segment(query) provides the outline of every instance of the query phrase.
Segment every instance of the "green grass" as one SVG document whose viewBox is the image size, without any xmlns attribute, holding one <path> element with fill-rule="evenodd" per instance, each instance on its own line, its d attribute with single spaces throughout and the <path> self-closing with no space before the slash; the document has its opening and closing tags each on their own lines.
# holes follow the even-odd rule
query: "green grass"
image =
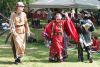
<svg viewBox="0 0 100 67">
<path fill-rule="evenodd" d="M 42 29 L 31 29 L 32 32 L 35 33 L 35 36 L 34 36 L 37 40 L 39 42 L 35 43 L 27 43 L 26 48 L 26 54 L 22 59 L 23 63 L 21 64 L 16 65 L 12 62 L 14 62 L 14 60 L 10 44 L 9 42 L 6 44 L 4 43 L 7 33 L 4 35 L 0 37 L 0 67 L 100 67 L 100 53 L 93 53 L 93 58 L 94 62 L 92 63 L 88 63 L 88 61 L 86 57 L 87 53 L 86 55 L 86 52 L 84 52 L 85 61 L 83 62 L 78 62 L 77 59 L 77 49 L 74 49 L 74 51 L 68 50 L 68 58 L 66 62 L 58 63 L 48 62 L 49 53 L 49 49 L 46 47 L 45 46 L 43 42 L 43 37 L 42 39 L 41 33 Z M 99 29 L 100 31 L 99 27 L 96 31 L 93 32 L 96 33 L 99 38 L 100 34 Z"/>
<path fill-rule="evenodd" d="M 54 66 L 61 67 L 66 67 L 64 66 L 70 67 L 74 67 L 72 66 L 77 67 L 86 67 L 84 66 L 91 67 L 99 67 L 100 65 L 100 54 L 95 53 L 93 54 L 94 58 L 94 62 L 92 63 L 88 63 L 88 61 L 86 59 L 86 52 L 84 56 L 85 56 L 85 61 L 83 62 L 78 62 L 77 59 L 77 52 L 76 48 L 75 51 L 68 50 L 68 60 L 66 62 L 58 63 L 54 63 L 48 62 L 49 49 L 44 46 L 43 44 L 39 43 L 35 43 L 31 44 L 27 44 L 26 55 L 22 58 L 23 62 L 22 64 L 17 65 L 13 64 L 14 59 L 13 58 L 12 51 L 10 45 L 0 45 L 3 47 L 0 47 L 0 67 L 56 67 Z"/>
</svg>

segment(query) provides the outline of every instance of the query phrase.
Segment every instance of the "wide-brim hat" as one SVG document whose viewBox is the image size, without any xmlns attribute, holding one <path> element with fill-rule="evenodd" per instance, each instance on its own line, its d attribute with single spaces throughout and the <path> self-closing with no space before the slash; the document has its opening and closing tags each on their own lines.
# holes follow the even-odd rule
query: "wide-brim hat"
<svg viewBox="0 0 100 67">
<path fill-rule="evenodd" d="M 20 7 L 25 7 L 24 3 L 22 2 L 18 2 L 16 3 L 16 7 L 22 6 Z"/>
</svg>

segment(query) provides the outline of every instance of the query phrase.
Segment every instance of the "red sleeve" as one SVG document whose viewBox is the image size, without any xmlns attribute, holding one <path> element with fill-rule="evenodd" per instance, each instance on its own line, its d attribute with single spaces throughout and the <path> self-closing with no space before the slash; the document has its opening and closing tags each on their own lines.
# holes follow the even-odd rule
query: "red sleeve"
<svg viewBox="0 0 100 67">
<path fill-rule="evenodd" d="M 75 27 L 73 23 L 73 21 L 70 21 L 66 20 L 65 25 L 65 30 L 66 34 L 70 35 L 75 41 L 75 42 L 79 42 L 79 37 Z"/>
<path fill-rule="evenodd" d="M 54 21 L 52 21 L 48 24 L 47 24 L 43 32 L 44 33 L 46 33 L 44 34 L 48 37 L 47 38 L 51 39 L 52 27 L 52 25 Z"/>
</svg>

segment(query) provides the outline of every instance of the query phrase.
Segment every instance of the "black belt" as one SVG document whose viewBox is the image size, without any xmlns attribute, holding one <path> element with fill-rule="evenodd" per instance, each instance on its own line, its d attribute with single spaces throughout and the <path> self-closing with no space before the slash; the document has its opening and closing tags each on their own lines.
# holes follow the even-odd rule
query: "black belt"
<svg viewBox="0 0 100 67">
<path fill-rule="evenodd" d="M 23 25 L 17 25 L 14 27 L 21 27 L 25 25 Z"/>
<path fill-rule="evenodd" d="M 55 32 L 52 34 L 57 35 L 62 35 L 62 33 L 60 32 Z"/>
</svg>

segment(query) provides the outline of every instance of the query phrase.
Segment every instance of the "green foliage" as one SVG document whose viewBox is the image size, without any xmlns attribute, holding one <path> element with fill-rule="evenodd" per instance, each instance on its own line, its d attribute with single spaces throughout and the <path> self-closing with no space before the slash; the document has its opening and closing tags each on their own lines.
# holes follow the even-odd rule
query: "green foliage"
<svg viewBox="0 0 100 67">
<path fill-rule="evenodd" d="M 34 2 L 36 0 L 0 0 L 0 12 L 7 16 L 9 16 L 12 10 L 13 11 L 15 8 L 15 6 L 18 1 L 22 1 L 23 2 L 27 5 L 31 2 Z"/>
</svg>

